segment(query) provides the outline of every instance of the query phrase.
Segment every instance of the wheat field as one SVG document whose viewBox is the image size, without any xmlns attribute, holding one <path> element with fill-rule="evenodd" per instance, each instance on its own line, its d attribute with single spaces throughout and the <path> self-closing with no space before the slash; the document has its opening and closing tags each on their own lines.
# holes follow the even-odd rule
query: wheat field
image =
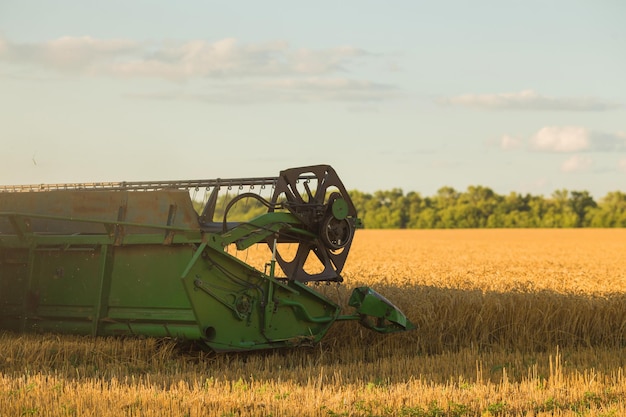
<svg viewBox="0 0 626 417">
<path fill-rule="evenodd" d="M 168 340 L 96 338 L 73 336 L 0 334 L 0 416 L 356 416 L 626 416 L 626 233 L 624 229 L 522 229 L 488 230 L 366 230 L 358 230 L 343 274 L 345 281 L 342 285 L 320 285 L 317 289 L 346 306 L 351 288 L 367 284 L 395 303 L 418 328 L 410 332 L 380 335 L 359 327 L 355 322 L 336 323 L 317 347 L 246 354 L 219 354 L 204 352 Z M 262 251 L 243 254 L 249 262 L 267 262 Z"/>
</svg>

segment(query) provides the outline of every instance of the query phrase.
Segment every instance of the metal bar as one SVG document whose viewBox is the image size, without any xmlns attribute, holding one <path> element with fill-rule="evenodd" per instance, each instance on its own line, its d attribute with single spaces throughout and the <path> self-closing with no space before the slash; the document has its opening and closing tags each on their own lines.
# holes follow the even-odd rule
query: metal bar
<svg viewBox="0 0 626 417">
<path fill-rule="evenodd" d="M 23 307 L 20 328 L 22 332 L 26 331 L 28 319 L 34 314 L 39 300 L 34 299 L 33 289 L 34 283 L 34 270 L 35 248 L 32 244 L 28 249 L 27 279 L 23 294 Z"/>
<path fill-rule="evenodd" d="M 41 235 L 33 234 L 27 241 L 18 236 L 12 235 L 6 235 L 0 236 L 0 249 L 5 248 L 22 248 L 27 249 L 32 246 L 36 249 L 41 247 L 49 250 L 55 248 L 69 250 L 74 246 L 101 245 L 115 245 L 115 241 L 113 237 L 105 234 L 99 235 Z M 135 234 L 127 236 L 124 240 L 124 245 L 155 244 L 163 245 L 163 237 L 159 234 Z M 171 244 L 196 244 L 200 242 L 202 238 L 198 232 L 198 235 L 176 234 L 173 238 Z"/>
<path fill-rule="evenodd" d="M 94 312 L 95 318 L 94 316 L 92 327 L 92 336 L 97 336 L 99 333 L 101 320 L 106 314 L 108 310 L 108 304 L 112 277 L 111 276 L 111 269 L 109 259 L 111 259 L 109 255 L 109 245 L 103 245 L 100 247 L 99 284 L 99 289 Z"/>
<path fill-rule="evenodd" d="M 271 185 L 275 184 L 278 179 L 277 177 L 262 177 L 258 178 L 209 179 L 193 180 L 140 181 L 132 182 L 104 182 L 82 183 L 37 184 L 15 185 L 4 185 L 0 186 L 0 192 L 35 192 L 52 191 L 75 190 L 113 191 L 117 190 L 132 191 L 147 191 L 165 189 L 188 189 L 230 186 Z"/>
<path fill-rule="evenodd" d="M 37 184 L 11 185 L 0 185 L 0 192 L 34 192 L 76 190 L 113 191 L 117 190 L 134 191 L 151 191 L 163 189 L 192 189 L 207 188 L 229 186 L 258 186 L 275 185 L 280 177 L 250 177 L 252 178 L 210 179 L 185 180 L 141 181 L 105 182 L 67 183 Z M 317 178 L 313 175 L 301 175 L 298 180 L 309 180 Z"/>
<path fill-rule="evenodd" d="M 22 218 L 21 216 L 13 215 L 7 215 L 10 223 L 16 232 L 16 233 L 21 239 L 28 235 L 32 235 L 27 219 Z"/>
<path fill-rule="evenodd" d="M 64 221 L 69 221 L 106 224 L 130 226 L 152 229 L 161 229 L 174 231 L 189 232 L 197 231 L 198 230 L 184 227 L 166 225 L 121 221 L 115 220 L 95 219 L 71 217 L 53 215 L 49 215 L 33 213 L 9 212 L 0 212 L 0 217 L 7 217 L 11 218 L 14 217 L 17 219 L 22 218 L 35 218 Z"/>
<path fill-rule="evenodd" d="M 329 323 L 335 321 L 337 317 L 337 315 L 326 316 L 314 317 L 311 315 L 303 304 L 297 301 L 291 300 L 284 298 L 279 298 L 277 302 L 279 306 L 280 305 L 284 305 L 292 307 L 301 313 L 304 319 L 309 322 L 316 323 Z"/>
<path fill-rule="evenodd" d="M 207 245 L 207 244 L 206 240 L 199 245 L 188 264 L 187 265 L 181 276 L 181 280 L 186 278 L 192 268 L 197 261 L 199 259 Z"/>
<path fill-rule="evenodd" d="M 235 304 L 228 301 L 219 296 L 216 292 L 211 289 L 208 283 L 196 278 L 194 281 L 194 286 L 204 292 L 227 308 L 231 310 L 238 319 L 243 320 L 246 318 L 246 315 L 239 312 L 237 309 Z"/>
</svg>

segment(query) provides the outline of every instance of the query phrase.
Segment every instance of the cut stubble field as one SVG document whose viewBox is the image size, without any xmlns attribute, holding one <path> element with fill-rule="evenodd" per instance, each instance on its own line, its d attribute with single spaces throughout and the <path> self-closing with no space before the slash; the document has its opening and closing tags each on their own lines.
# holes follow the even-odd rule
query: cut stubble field
<svg viewBox="0 0 626 417">
<path fill-rule="evenodd" d="M 97 338 L 72 336 L 0 334 L 0 415 L 81 416 L 206 416 L 293 416 L 626 416 L 626 235 L 625 229 L 484 229 L 476 230 L 358 230 L 344 272 L 344 285 L 319 285 L 318 289 L 346 307 L 351 288 L 368 284 L 398 306 L 418 328 L 414 331 L 381 336 L 351 322 L 337 323 L 316 347 L 244 354 L 218 354 L 203 352 L 166 340 Z M 244 255 L 251 263 L 266 252 L 251 252 Z"/>
</svg>

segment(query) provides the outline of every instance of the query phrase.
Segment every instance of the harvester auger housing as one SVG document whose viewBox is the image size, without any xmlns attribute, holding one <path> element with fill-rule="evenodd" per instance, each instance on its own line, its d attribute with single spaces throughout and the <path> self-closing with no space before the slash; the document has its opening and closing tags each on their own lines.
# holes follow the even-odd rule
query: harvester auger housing
<svg viewBox="0 0 626 417">
<path fill-rule="evenodd" d="M 240 351 L 315 344 L 336 320 L 358 320 L 368 328 L 381 332 L 406 331 L 414 327 L 394 305 L 368 287 L 355 288 L 348 304 L 356 309 L 353 314 L 342 315 L 340 306 L 306 283 L 313 282 L 342 282 L 341 275 L 355 232 L 360 225 L 354 205 L 335 171 L 327 164 L 283 170 L 278 177 L 175 181 L 0 186 L 0 328 L 20 332 L 51 332 L 100 336 L 117 335 L 140 335 L 197 341 L 216 351 Z M 265 212 L 245 221 L 229 221 L 229 211 L 242 199 L 252 199 L 263 204 Z M 269 257 L 263 267 L 252 266 L 231 252 L 231 248 L 242 251 L 255 245 L 267 245 Z M 206 191 L 199 215 L 193 205 L 191 192 Z M 271 196 L 266 199 L 252 189 L 271 189 Z M 249 192 L 239 192 L 249 186 Z"/>
</svg>

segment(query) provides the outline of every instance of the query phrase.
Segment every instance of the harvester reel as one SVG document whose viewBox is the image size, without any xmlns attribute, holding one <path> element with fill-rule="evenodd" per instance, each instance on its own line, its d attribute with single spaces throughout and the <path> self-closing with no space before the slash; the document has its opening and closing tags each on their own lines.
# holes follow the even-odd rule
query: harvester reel
<svg viewBox="0 0 626 417">
<path fill-rule="evenodd" d="M 300 219 L 310 233 L 311 237 L 286 237 L 286 241 L 292 240 L 297 246 L 295 257 L 289 261 L 277 248 L 276 259 L 288 278 L 302 282 L 317 281 L 341 282 L 343 279 L 340 274 L 346 260 L 356 228 L 356 210 L 344 186 L 333 169 L 326 165 L 312 166 L 285 170 L 280 173 L 272 198 L 269 211 L 274 211 L 273 207 L 282 202 L 282 206 Z M 305 263 L 312 253 L 322 265 L 322 272 L 310 273 L 305 270 Z"/>
</svg>

